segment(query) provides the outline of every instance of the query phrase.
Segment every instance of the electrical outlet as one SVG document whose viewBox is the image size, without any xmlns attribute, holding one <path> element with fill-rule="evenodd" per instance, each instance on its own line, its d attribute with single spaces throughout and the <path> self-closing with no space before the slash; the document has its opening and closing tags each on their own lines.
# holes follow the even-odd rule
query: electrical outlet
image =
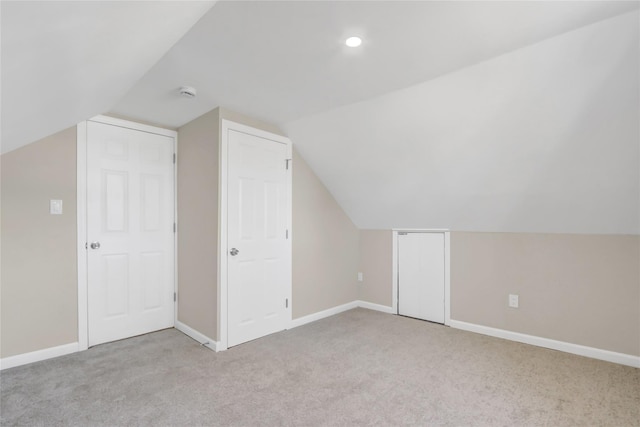
<svg viewBox="0 0 640 427">
<path fill-rule="evenodd" d="M 519 296 L 514 294 L 510 294 L 509 297 L 509 302 L 508 300 L 509 307 L 514 308 L 518 308 L 519 306 Z"/>
<path fill-rule="evenodd" d="M 362 272 L 358 272 L 358 276 L 357 277 L 359 282 L 362 282 L 363 280 L 363 274 Z"/>
</svg>

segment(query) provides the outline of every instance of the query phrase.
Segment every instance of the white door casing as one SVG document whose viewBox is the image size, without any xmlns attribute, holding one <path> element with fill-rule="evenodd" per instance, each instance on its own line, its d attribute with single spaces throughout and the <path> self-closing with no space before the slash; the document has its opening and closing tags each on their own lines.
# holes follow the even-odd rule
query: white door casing
<svg viewBox="0 0 640 427">
<path fill-rule="evenodd" d="M 175 133 L 145 126 L 110 118 L 98 117 L 78 127 L 85 132 L 86 156 L 86 191 L 84 195 L 86 212 L 84 237 L 79 231 L 79 239 L 85 240 L 86 284 L 87 347 L 174 326 L 175 257 L 174 220 L 175 206 L 173 157 L 175 141 Z M 79 322 L 79 336 L 84 322 Z"/>
<path fill-rule="evenodd" d="M 448 233 L 440 232 L 395 232 L 396 243 L 395 250 L 396 258 L 394 262 L 396 266 L 397 305 L 396 306 L 398 314 L 439 323 L 448 324 L 449 315 L 448 302 Z"/>
<path fill-rule="evenodd" d="M 223 120 L 221 148 L 221 197 L 220 273 L 220 345 L 222 349 L 243 343 L 288 328 L 291 318 L 291 142 L 286 138 Z"/>
</svg>

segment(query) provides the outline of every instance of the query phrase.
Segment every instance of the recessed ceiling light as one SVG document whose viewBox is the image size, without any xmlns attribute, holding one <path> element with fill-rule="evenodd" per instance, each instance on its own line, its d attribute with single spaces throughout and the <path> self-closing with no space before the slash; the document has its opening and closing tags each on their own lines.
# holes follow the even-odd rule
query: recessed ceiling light
<svg viewBox="0 0 640 427">
<path fill-rule="evenodd" d="M 362 40 L 360 37 L 354 36 L 347 39 L 346 38 L 345 44 L 350 47 L 357 47 L 361 45 L 362 41 Z"/>
</svg>

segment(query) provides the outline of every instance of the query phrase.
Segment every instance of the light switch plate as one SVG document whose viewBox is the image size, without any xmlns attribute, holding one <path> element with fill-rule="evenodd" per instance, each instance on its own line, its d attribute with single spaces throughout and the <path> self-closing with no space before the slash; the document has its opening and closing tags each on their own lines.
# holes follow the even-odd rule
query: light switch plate
<svg viewBox="0 0 640 427">
<path fill-rule="evenodd" d="M 514 308 L 518 308 L 519 306 L 519 297 L 518 295 L 510 294 L 509 297 L 509 307 Z"/>
<path fill-rule="evenodd" d="M 361 282 L 363 281 L 363 274 L 362 272 L 358 272 L 358 281 Z"/>
<path fill-rule="evenodd" d="M 50 214 L 55 215 L 61 215 L 63 212 L 63 204 L 62 200 L 50 200 Z"/>
</svg>

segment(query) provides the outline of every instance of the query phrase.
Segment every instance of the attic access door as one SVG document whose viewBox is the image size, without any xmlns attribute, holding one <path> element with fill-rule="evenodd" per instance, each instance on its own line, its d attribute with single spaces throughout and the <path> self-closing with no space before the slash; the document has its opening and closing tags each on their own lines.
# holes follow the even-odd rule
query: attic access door
<svg viewBox="0 0 640 427">
<path fill-rule="evenodd" d="M 222 157 L 226 175 L 224 188 L 222 212 L 226 213 L 223 219 L 226 225 L 224 234 L 221 238 L 222 265 L 227 267 L 224 271 L 221 285 L 226 292 L 226 303 L 221 297 L 221 335 L 222 347 L 231 347 L 287 328 L 291 319 L 291 237 L 290 233 L 291 207 L 291 145 L 289 139 L 223 120 Z M 226 319 L 226 335 L 224 329 Z"/>
<path fill-rule="evenodd" d="M 398 314 L 406 316 L 438 323 L 445 324 L 445 232 L 398 232 L 397 237 L 397 246 Z"/>
<path fill-rule="evenodd" d="M 109 118 L 97 118 L 86 123 L 86 239 L 87 291 L 88 345 L 92 346 L 174 326 L 174 167 L 173 160 L 175 132 L 148 127 L 136 130 L 137 124 Z"/>
</svg>

